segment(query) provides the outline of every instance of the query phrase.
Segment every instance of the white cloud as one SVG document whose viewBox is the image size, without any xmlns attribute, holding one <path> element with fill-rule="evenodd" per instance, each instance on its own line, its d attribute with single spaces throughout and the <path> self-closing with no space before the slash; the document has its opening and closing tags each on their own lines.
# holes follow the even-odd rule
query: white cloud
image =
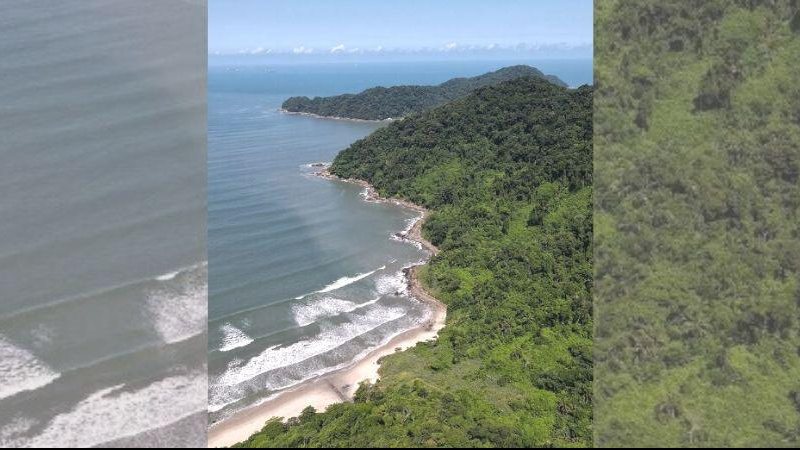
<svg viewBox="0 0 800 450">
<path fill-rule="evenodd" d="M 337 53 L 344 52 L 346 48 L 344 44 L 340 44 L 331 48 L 330 51 L 332 53 Z"/>
<path fill-rule="evenodd" d="M 382 52 L 384 48 L 382 48 L 384 47 L 379 45 L 379 46 L 375 48 L 375 52 Z"/>
<path fill-rule="evenodd" d="M 361 53 L 361 50 L 358 48 L 353 48 L 348 50 L 349 53 Z"/>
<path fill-rule="evenodd" d="M 255 55 L 265 54 L 269 54 L 273 51 L 271 49 L 262 47 L 258 47 L 250 51 L 250 54 Z"/>
<path fill-rule="evenodd" d="M 458 44 L 454 42 L 450 42 L 450 43 L 445 44 L 444 49 L 448 51 L 453 50 L 457 48 Z"/>
<path fill-rule="evenodd" d="M 301 46 L 294 48 L 293 51 L 294 54 L 309 54 L 313 52 L 313 48 L 307 48 L 301 45 Z"/>
</svg>

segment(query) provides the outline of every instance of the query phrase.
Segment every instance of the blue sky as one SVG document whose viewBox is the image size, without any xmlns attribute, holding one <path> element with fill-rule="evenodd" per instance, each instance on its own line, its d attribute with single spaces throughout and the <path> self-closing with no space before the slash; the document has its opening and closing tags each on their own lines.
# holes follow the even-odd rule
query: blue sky
<svg viewBox="0 0 800 450">
<path fill-rule="evenodd" d="M 453 54 L 460 53 L 559 52 L 582 52 L 591 58 L 592 36 L 592 0 L 406 0 L 402 1 L 362 0 L 209 0 L 209 54 L 237 54 L 303 56 L 315 55 L 328 57 L 371 54 L 446 53 Z"/>
</svg>

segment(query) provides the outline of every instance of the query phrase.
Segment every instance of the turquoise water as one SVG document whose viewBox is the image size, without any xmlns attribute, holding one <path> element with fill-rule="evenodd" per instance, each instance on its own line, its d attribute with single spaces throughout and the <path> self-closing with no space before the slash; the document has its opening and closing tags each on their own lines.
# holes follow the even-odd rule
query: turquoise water
<svg viewBox="0 0 800 450">
<path fill-rule="evenodd" d="M 418 214 L 395 206 L 365 202 L 358 186 L 313 177 L 311 163 L 331 161 L 338 152 L 383 124 L 333 120 L 283 114 L 277 111 L 285 98 L 297 95 L 331 95 L 358 91 L 378 85 L 436 84 L 457 76 L 473 76 L 513 64 L 500 62 L 393 64 L 341 64 L 254 66 L 232 66 L 211 62 L 209 73 L 209 230 L 209 409 L 212 421 L 219 420 L 239 408 L 260 401 L 302 381 L 346 365 L 370 349 L 427 318 L 430 311 L 406 294 L 402 269 L 427 258 L 427 253 L 409 243 L 392 239 L 392 235 L 409 227 Z M 563 62 L 559 74 L 557 62 L 530 63 L 575 85 L 591 80 L 591 62 Z"/>
</svg>

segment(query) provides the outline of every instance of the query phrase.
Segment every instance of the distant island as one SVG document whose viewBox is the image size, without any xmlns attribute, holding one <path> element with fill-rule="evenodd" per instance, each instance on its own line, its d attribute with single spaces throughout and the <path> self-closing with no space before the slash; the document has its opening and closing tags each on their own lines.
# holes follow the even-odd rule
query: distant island
<svg viewBox="0 0 800 450">
<path fill-rule="evenodd" d="M 409 85 L 389 87 L 374 87 L 357 94 L 346 94 L 329 97 L 291 97 L 282 103 L 282 110 L 288 112 L 310 114 L 324 117 L 369 120 L 377 120 L 398 119 L 414 113 L 422 112 L 468 95 L 477 89 L 522 77 L 531 77 L 543 79 L 558 86 L 567 87 L 566 83 L 552 75 L 546 75 L 537 69 L 526 65 L 515 65 L 478 76 L 467 78 L 454 78 L 438 85 L 430 86 Z"/>
<path fill-rule="evenodd" d="M 484 86 L 462 98 L 383 127 L 339 153 L 328 170 L 340 178 L 368 181 L 381 196 L 404 199 L 423 206 L 430 212 L 422 227 L 422 235 L 440 250 L 417 274 L 425 289 L 447 305 L 446 326 L 439 331 L 438 339 L 381 359 L 380 381 L 360 385 L 352 402 L 336 403 L 319 413 L 310 405 L 300 416 L 284 421 L 276 417 L 238 447 L 573 447 L 592 446 L 592 286 L 592 136 L 593 88 L 586 86 L 571 90 L 536 75 Z M 528 70 L 517 67 L 503 73 Z"/>
</svg>

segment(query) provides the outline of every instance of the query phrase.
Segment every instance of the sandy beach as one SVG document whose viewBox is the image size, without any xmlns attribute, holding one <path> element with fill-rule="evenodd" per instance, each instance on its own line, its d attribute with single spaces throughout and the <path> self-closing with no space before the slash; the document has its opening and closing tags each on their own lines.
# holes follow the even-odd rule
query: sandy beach
<svg viewBox="0 0 800 450">
<path fill-rule="evenodd" d="M 261 429 L 266 421 L 274 417 L 290 418 L 298 416 L 305 407 L 312 406 L 318 411 L 323 411 L 331 404 L 350 401 L 361 382 L 367 381 L 373 383 L 379 379 L 379 360 L 384 356 L 413 347 L 418 343 L 436 338 L 445 324 L 446 314 L 446 307 L 423 288 L 418 276 L 419 265 L 405 268 L 409 292 L 412 297 L 429 305 L 431 309 L 431 316 L 424 322 L 391 338 L 388 342 L 372 350 L 363 358 L 344 368 L 304 382 L 261 403 L 242 410 L 221 422 L 213 425 L 209 428 L 208 447 L 218 447 L 229 446 L 245 440 Z M 367 189 L 366 201 L 388 202 L 420 212 L 422 216 L 406 234 L 399 233 L 402 238 L 417 242 L 433 254 L 439 252 L 436 247 L 422 237 L 421 229 L 428 212 L 425 208 L 403 200 L 381 198 L 370 184 L 362 180 L 342 180 L 360 185 Z M 315 174 L 327 179 L 339 179 L 324 168 Z"/>
</svg>

